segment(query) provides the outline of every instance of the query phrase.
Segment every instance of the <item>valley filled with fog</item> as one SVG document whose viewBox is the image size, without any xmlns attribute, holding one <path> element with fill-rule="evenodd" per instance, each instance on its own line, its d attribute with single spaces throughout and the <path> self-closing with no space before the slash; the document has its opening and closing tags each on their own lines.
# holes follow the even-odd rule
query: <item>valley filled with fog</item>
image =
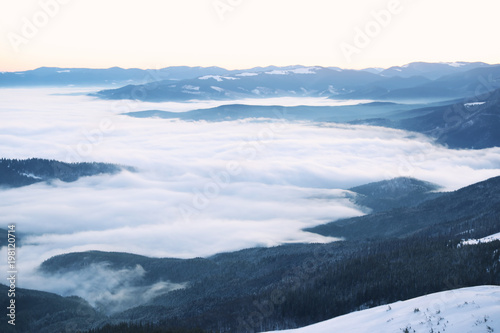
<svg viewBox="0 0 500 333">
<path fill-rule="evenodd" d="M 0 224 L 15 223 L 21 239 L 18 253 L 19 271 L 23 274 L 18 286 L 70 295 L 83 287 L 70 278 L 45 278 L 35 271 L 43 261 L 58 254 L 91 250 L 126 252 L 155 257 L 193 258 L 258 246 L 271 246 L 288 243 L 326 243 L 337 239 L 306 232 L 302 229 L 339 219 L 363 215 L 369 212 L 368 208 L 354 205 L 349 188 L 371 182 L 400 177 L 411 177 L 441 185 L 443 191 L 451 191 L 498 175 L 500 171 L 500 148 L 477 150 L 453 150 L 436 144 L 424 135 L 400 130 L 372 126 L 256 118 L 215 122 L 149 118 L 137 119 L 121 113 L 154 109 L 179 112 L 237 103 L 259 105 L 301 105 L 320 106 L 353 105 L 361 101 L 340 101 L 324 98 L 281 98 L 228 101 L 171 102 L 155 103 L 126 100 L 102 100 L 86 95 L 100 88 L 17 88 L 0 90 L 0 149 L 3 158 L 22 159 L 34 157 L 69 162 L 104 162 L 133 167 L 117 174 L 87 177 L 68 183 L 59 180 L 0 190 Z M 84 279 L 89 287 L 102 274 L 110 274 L 102 267 L 89 272 Z M 131 271 L 129 277 L 141 272 Z"/>
</svg>

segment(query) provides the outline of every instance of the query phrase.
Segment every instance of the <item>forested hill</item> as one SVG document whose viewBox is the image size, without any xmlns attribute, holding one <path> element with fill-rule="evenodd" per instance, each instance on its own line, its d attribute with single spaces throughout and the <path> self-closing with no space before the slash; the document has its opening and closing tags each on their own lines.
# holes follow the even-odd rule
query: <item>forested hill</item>
<svg viewBox="0 0 500 333">
<path fill-rule="evenodd" d="M 50 160 L 35 158 L 21 160 L 15 159 L 8 159 L 2 158 L 0 161 L 0 187 L 20 187 L 40 182 L 55 180 L 57 179 L 66 182 L 72 182 L 77 180 L 81 177 L 103 174 L 115 174 L 125 169 L 133 172 L 133 168 L 120 166 L 113 164 L 90 162 L 80 163 L 66 163 L 54 160 Z"/>
<path fill-rule="evenodd" d="M 373 214 L 340 220 L 306 229 L 307 231 L 333 237 L 342 237 L 348 240 L 361 241 L 371 239 L 385 239 L 393 237 L 402 238 L 426 230 L 431 230 L 437 234 L 447 229 L 454 229 L 462 231 L 489 227 L 495 225 L 498 221 L 500 213 L 500 177 L 495 177 L 485 181 L 474 184 L 450 193 L 443 194 L 435 199 L 426 201 L 414 207 L 403 207 Z M 479 223 L 474 228 L 470 227 L 473 223 Z"/>
<path fill-rule="evenodd" d="M 356 204 L 370 208 L 375 212 L 380 212 L 396 208 L 415 206 L 429 200 L 434 199 L 444 194 L 436 191 L 440 189 L 439 185 L 411 178 L 400 177 L 392 179 L 367 184 L 348 189 L 357 194 L 354 200 Z"/>
</svg>

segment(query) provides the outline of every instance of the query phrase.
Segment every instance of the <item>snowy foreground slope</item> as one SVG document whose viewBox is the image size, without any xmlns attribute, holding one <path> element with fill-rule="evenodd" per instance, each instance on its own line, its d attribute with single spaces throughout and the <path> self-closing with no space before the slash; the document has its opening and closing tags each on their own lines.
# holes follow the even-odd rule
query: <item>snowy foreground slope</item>
<svg viewBox="0 0 500 333">
<path fill-rule="evenodd" d="M 390 304 L 352 313 L 299 329 L 289 330 L 280 332 L 301 333 L 333 333 L 340 332 L 359 333 L 378 332 L 389 333 L 412 332 L 416 333 L 443 332 L 460 333 L 493 332 L 500 332 L 500 286 L 481 286 L 477 287 L 466 288 L 432 294 L 405 301 Z"/>
<path fill-rule="evenodd" d="M 486 243 L 491 242 L 496 240 L 500 240 L 500 233 L 498 233 L 493 235 L 492 235 L 482 238 L 478 240 L 477 239 L 473 239 L 462 242 L 463 245 L 475 245 L 481 243 Z"/>
</svg>

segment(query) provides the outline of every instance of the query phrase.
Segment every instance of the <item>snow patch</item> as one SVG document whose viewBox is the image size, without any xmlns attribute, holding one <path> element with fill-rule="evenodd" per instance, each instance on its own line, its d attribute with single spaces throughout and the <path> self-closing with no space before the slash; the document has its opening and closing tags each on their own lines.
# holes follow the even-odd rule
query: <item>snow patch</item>
<svg viewBox="0 0 500 333">
<path fill-rule="evenodd" d="M 20 173 L 20 175 L 31 178 L 39 180 L 42 180 L 43 178 L 33 175 L 35 174 L 27 173 Z"/>
<path fill-rule="evenodd" d="M 482 243 L 488 243 L 496 240 L 500 240 L 500 233 L 498 233 L 479 239 L 480 240 L 475 239 L 471 239 L 462 242 L 462 245 L 476 245 Z"/>
<path fill-rule="evenodd" d="M 59 70 L 61 71 L 57 71 L 57 73 L 68 73 L 72 71 L 69 70 Z"/>
<path fill-rule="evenodd" d="M 199 91 L 200 87 L 196 86 L 189 85 L 185 85 L 181 88 L 188 90 L 197 91 Z"/>
<path fill-rule="evenodd" d="M 223 92 L 224 90 L 225 89 L 215 86 L 211 86 L 212 89 L 218 91 L 219 92 Z"/>
<path fill-rule="evenodd" d="M 482 105 L 486 103 L 487 102 L 475 102 L 471 103 L 465 103 L 464 106 L 467 107 L 472 107 Z"/>
<path fill-rule="evenodd" d="M 448 65 L 452 67 L 458 68 L 466 65 L 468 63 L 460 62 L 448 62 L 450 63 L 445 63 Z"/>
<path fill-rule="evenodd" d="M 466 288 L 432 294 L 404 301 L 376 307 L 371 309 L 355 312 L 313 325 L 298 329 L 282 331 L 292 333 L 325 333 L 338 332 L 361 333 L 384 332 L 413 332 L 417 333 L 442 332 L 464 333 L 495 332 L 500 331 L 500 286 L 480 286 L 478 287 Z"/>
<path fill-rule="evenodd" d="M 244 73 L 235 74 L 237 75 L 235 76 L 247 77 L 260 75 L 258 73 L 246 72 Z"/>
<path fill-rule="evenodd" d="M 205 76 L 200 77 L 197 79 L 204 80 L 213 79 L 219 82 L 221 82 L 224 80 L 222 79 L 231 80 L 237 80 L 240 78 L 230 77 L 225 77 L 218 75 L 207 75 Z"/>
<path fill-rule="evenodd" d="M 328 88 L 328 92 L 332 94 L 335 94 L 336 95 L 340 93 L 331 85 L 329 85 Z"/>
<path fill-rule="evenodd" d="M 266 72 L 265 73 L 265 74 L 274 75 L 288 75 L 288 71 L 286 70 L 272 70 L 274 71 Z"/>
<path fill-rule="evenodd" d="M 293 74 L 316 74 L 315 70 L 319 69 L 317 68 L 319 67 L 302 67 L 304 68 L 299 68 L 288 70 L 274 70 L 269 72 L 265 72 L 265 74 L 274 75 L 288 75 L 292 73 Z"/>
<path fill-rule="evenodd" d="M 204 80 L 213 79 L 219 82 L 222 82 L 223 81 L 222 76 L 218 75 L 208 75 L 204 76 L 198 78 L 201 80 Z"/>
</svg>

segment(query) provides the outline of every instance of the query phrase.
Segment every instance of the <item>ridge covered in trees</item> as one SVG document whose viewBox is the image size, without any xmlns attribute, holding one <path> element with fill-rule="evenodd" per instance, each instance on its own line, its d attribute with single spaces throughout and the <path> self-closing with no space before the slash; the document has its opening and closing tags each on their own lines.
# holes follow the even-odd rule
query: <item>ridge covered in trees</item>
<svg viewBox="0 0 500 333">
<path fill-rule="evenodd" d="M 124 167 L 113 164 L 91 162 L 73 163 L 66 163 L 54 160 L 49 160 L 36 158 L 24 159 L 10 159 L 2 158 L 0 161 L 0 187 L 20 187 L 29 185 L 40 182 L 55 180 L 57 179 L 66 182 L 72 182 L 77 180 L 81 177 L 103 174 L 115 174 L 125 169 L 133 172 L 133 168 Z"/>
</svg>

